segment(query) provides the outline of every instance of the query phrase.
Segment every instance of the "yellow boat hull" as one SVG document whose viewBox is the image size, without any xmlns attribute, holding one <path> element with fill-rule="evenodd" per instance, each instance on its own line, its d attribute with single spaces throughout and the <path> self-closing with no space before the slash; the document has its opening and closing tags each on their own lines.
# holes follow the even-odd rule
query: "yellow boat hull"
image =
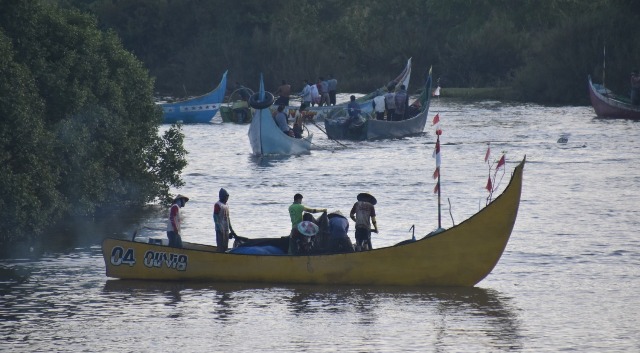
<svg viewBox="0 0 640 353">
<path fill-rule="evenodd" d="M 186 280 L 228 282 L 305 284 L 391 285 L 414 286 L 474 286 L 490 273 L 500 258 L 507 244 L 514 226 L 520 202 L 524 164 L 524 160 L 515 168 L 510 182 L 502 194 L 472 217 L 449 229 L 407 244 L 354 253 L 304 256 L 231 254 L 215 252 L 215 247 L 188 243 L 182 249 L 125 240 L 105 239 L 102 248 L 108 277 L 126 279 L 171 280 Z"/>
</svg>

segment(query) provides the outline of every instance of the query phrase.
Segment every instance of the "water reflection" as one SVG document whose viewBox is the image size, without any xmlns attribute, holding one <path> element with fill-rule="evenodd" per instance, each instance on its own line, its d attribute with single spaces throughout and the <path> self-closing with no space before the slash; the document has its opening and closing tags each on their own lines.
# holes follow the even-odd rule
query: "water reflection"
<svg viewBox="0 0 640 353">
<path fill-rule="evenodd" d="M 487 340 L 492 348 L 519 349 L 523 347 L 519 318 L 509 298 L 494 290 L 479 288 L 420 288 L 325 286 L 305 285 L 275 287 L 261 284 L 190 282 L 166 282 L 119 280 L 108 280 L 102 291 L 107 294 L 124 294 L 126 298 L 163 299 L 164 305 L 173 307 L 204 306 L 209 312 L 209 319 L 225 322 L 236 322 L 246 315 L 248 309 L 273 310 L 282 318 L 287 316 L 279 308 L 285 308 L 297 320 L 316 320 L 320 322 L 353 323 L 365 333 L 368 327 L 380 330 L 393 329 L 399 324 L 393 320 L 415 320 L 417 315 L 431 321 L 411 323 L 415 325 L 432 324 L 425 327 L 433 337 L 432 348 L 445 350 L 457 339 Z M 182 315 L 183 310 L 169 310 L 168 316 L 173 318 Z M 393 319 L 388 318 L 389 312 L 399 316 Z M 456 337 L 466 330 L 465 338 Z"/>
</svg>

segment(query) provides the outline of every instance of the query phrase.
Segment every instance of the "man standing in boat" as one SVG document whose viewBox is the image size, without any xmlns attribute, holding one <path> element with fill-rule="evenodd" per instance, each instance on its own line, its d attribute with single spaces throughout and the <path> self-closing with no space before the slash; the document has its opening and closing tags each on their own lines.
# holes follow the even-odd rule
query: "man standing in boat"
<svg viewBox="0 0 640 353">
<path fill-rule="evenodd" d="M 386 112 L 387 119 L 388 121 L 392 121 L 394 120 L 395 108 L 395 99 L 394 86 L 389 86 L 388 88 L 388 92 L 384 95 Z"/>
<path fill-rule="evenodd" d="M 326 212 L 328 209 L 319 209 L 306 207 L 302 203 L 303 196 L 297 192 L 294 196 L 294 202 L 288 208 L 291 221 L 292 225 L 292 229 L 290 235 L 288 252 L 290 255 L 294 253 L 294 239 L 298 232 L 297 227 L 299 223 L 303 221 L 303 212 L 317 213 L 318 212 Z"/>
<path fill-rule="evenodd" d="M 309 81 L 305 79 L 304 81 L 303 79 L 303 86 L 304 84 L 303 90 L 299 93 L 298 94 L 302 99 L 302 103 L 308 105 L 306 106 L 311 106 L 312 99 L 311 92 L 311 86 L 309 85 Z"/>
<path fill-rule="evenodd" d="M 337 80 L 332 76 L 334 75 L 329 75 L 327 80 L 329 92 L 330 105 L 336 106 L 337 83 Z"/>
<path fill-rule="evenodd" d="M 229 198 L 228 192 L 223 187 L 219 191 L 219 201 L 214 206 L 213 216 L 216 233 L 216 243 L 218 252 L 225 252 L 228 248 L 229 239 L 234 237 L 235 233 L 232 228 L 230 221 L 229 207 L 227 203 Z"/>
<path fill-rule="evenodd" d="M 378 233 L 378 229 L 376 219 L 376 215 L 374 206 L 377 202 L 376 198 L 372 195 L 368 193 L 361 193 L 357 195 L 357 201 L 353 206 L 350 213 L 350 217 L 355 223 L 355 234 L 357 250 L 372 250 L 371 237 L 371 224 L 373 224 L 375 233 Z"/>
<path fill-rule="evenodd" d="M 394 120 L 399 121 L 404 120 L 408 105 L 408 97 L 405 85 L 401 85 L 399 91 L 395 94 L 394 98 L 395 108 L 395 115 Z"/>
<path fill-rule="evenodd" d="M 167 226 L 167 236 L 169 240 L 169 246 L 173 247 L 182 248 L 181 231 L 181 225 L 180 208 L 184 207 L 189 198 L 183 195 L 178 194 L 174 199 L 170 208 L 168 221 Z"/>
<path fill-rule="evenodd" d="M 385 96 L 381 93 L 376 93 L 377 95 L 373 100 L 373 105 L 377 120 L 384 120 L 385 108 Z"/>
<path fill-rule="evenodd" d="M 278 96 L 274 104 L 277 105 L 283 105 L 288 106 L 291 92 L 291 86 L 285 81 L 287 80 L 282 80 L 282 84 L 279 86 L 274 95 Z"/>
</svg>

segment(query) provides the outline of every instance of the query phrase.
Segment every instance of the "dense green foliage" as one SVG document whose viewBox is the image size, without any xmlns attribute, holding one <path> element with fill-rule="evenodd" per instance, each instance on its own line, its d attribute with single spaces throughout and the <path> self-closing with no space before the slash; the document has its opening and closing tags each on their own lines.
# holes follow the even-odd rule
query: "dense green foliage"
<svg viewBox="0 0 640 353">
<path fill-rule="evenodd" d="M 157 81 L 156 91 L 175 95 L 200 94 L 213 88 L 224 71 L 228 69 L 231 82 L 238 80 L 255 89 L 260 72 L 264 73 L 268 89 L 275 89 L 281 79 L 287 79 L 299 90 L 303 78 L 315 79 L 333 73 L 339 80 L 339 90 L 368 92 L 399 72 L 407 58 L 413 57 L 415 78 L 421 76 L 433 65 L 435 78 L 440 77 L 443 87 L 513 87 L 517 99 L 558 104 L 587 104 L 586 77 L 591 73 L 596 81 L 602 80 L 603 48 L 607 48 L 607 84 L 617 91 L 628 91 L 628 72 L 640 65 L 640 48 L 633 39 L 634 29 L 639 22 L 640 2 L 632 0 L 372 0 L 325 0 L 321 1 L 291 0 L 270 1 L 254 0 L 59 0 L 69 6 L 73 5 L 95 14 L 103 28 L 113 29 L 123 39 L 123 45 L 143 61 Z"/>
<path fill-rule="evenodd" d="M 115 33 L 101 31 L 93 17 L 75 10 L 63 10 L 39 1 L 0 0 L 0 176 L 0 242 L 38 238 L 48 228 L 70 218 L 90 218 L 109 210 L 156 201 L 165 201 L 169 196 L 169 187 L 182 185 L 179 175 L 186 164 L 180 127 L 172 127 L 161 137 L 158 132 L 162 114 L 153 101 L 153 82 L 143 64 L 123 48 Z"/>
</svg>

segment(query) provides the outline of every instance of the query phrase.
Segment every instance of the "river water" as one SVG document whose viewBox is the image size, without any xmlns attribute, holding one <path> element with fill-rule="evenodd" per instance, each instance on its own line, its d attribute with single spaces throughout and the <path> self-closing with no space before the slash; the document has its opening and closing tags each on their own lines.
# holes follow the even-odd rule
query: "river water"
<svg viewBox="0 0 640 353">
<path fill-rule="evenodd" d="M 488 167 L 483 158 L 490 142 L 493 162 L 506 152 L 506 173 L 498 187 L 502 191 L 514 166 L 526 156 L 522 204 L 509 245 L 493 272 L 474 288 L 395 288 L 261 285 L 206 283 L 168 283 L 110 280 L 105 275 L 99 240 L 104 235 L 130 237 L 136 228 L 141 235 L 163 235 L 165 209 L 134 216 L 124 230 L 111 223 L 91 232 L 71 248 L 52 248 L 41 257 L 0 260 L 0 265 L 16 275 L 0 277 L 0 351 L 23 352 L 132 352 L 167 351 L 204 352 L 301 351 L 380 352 L 485 352 L 508 351 L 533 352 L 640 352 L 640 279 L 640 215 L 637 207 L 640 184 L 640 122 L 596 119 L 591 107 L 549 107 L 493 101 L 467 102 L 445 99 L 433 101 L 429 120 L 439 112 L 442 130 L 442 224 L 446 229 L 474 214 L 485 201 Z M 422 136 L 383 141 L 335 144 L 313 125 L 308 129 L 315 134 L 311 155 L 266 159 L 252 157 L 247 135 L 248 126 L 222 124 L 217 116 L 211 124 L 184 126 L 189 164 L 183 175 L 186 186 L 177 191 L 192 198 L 184 209 L 183 241 L 215 244 L 211 212 L 221 186 L 229 190 L 232 225 L 238 234 L 249 237 L 271 237 L 287 235 L 289 227 L 287 208 L 296 192 L 304 194 L 303 204 L 348 212 L 359 192 L 367 191 L 376 195 L 380 234 L 373 236 L 373 247 L 391 245 L 410 237 L 413 224 L 419 237 L 437 228 L 437 203 L 433 188 L 435 134 L 429 125 Z"/>
</svg>

